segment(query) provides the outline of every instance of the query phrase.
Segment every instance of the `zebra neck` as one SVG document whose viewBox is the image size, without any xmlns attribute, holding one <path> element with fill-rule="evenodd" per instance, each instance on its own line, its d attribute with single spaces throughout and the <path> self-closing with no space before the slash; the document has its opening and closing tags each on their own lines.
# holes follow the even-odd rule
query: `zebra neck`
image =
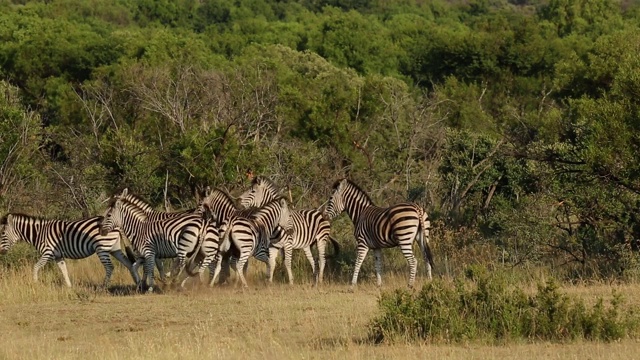
<svg viewBox="0 0 640 360">
<path fill-rule="evenodd" d="M 343 212 L 346 212 L 347 214 L 354 224 L 357 224 L 360 216 L 364 210 L 366 208 L 373 205 L 362 202 L 350 201 L 348 201 Z"/>
</svg>

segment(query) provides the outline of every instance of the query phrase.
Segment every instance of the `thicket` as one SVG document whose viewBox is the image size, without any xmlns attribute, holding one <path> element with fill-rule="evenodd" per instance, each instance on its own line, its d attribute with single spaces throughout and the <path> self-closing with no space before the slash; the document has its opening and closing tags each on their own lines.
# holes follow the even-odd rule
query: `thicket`
<svg viewBox="0 0 640 360">
<path fill-rule="evenodd" d="M 433 242 L 440 273 L 474 262 L 545 267 L 570 278 L 599 276 L 636 277 L 638 270 L 640 167 L 639 161 L 640 26 L 638 4 L 611 0 L 329 1 L 218 0 L 52 1 L 0 0 L 0 210 L 71 219 L 101 213 L 105 197 L 126 186 L 164 210 L 193 206 L 195 191 L 205 186 L 221 186 L 235 194 L 248 184 L 244 175 L 248 168 L 290 190 L 294 208 L 314 208 L 326 201 L 333 181 L 346 175 L 360 184 L 380 206 L 410 199 L 428 208 L 435 226 Z M 343 245 L 353 243 L 348 224 L 334 230 Z"/>
<path fill-rule="evenodd" d="M 417 293 L 399 289 L 391 293 L 384 293 L 379 300 L 380 315 L 370 323 L 370 337 L 377 342 L 410 341 L 455 343 L 471 341 L 483 341 L 493 343 L 502 343 L 510 341 L 533 341 L 542 340 L 563 342 L 578 340 L 595 340 L 612 341 L 638 335 L 640 321 L 637 308 L 628 306 L 620 294 L 614 294 L 608 305 L 600 298 L 592 305 L 587 305 L 583 300 L 563 294 L 553 279 L 539 284 L 534 294 L 527 294 L 522 290 L 521 283 L 514 281 L 512 276 L 500 271 L 490 273 L 484 268 L 476 266 L 467 268 L 464 275 L 451 282 L 440 280 L 428 283 Z"/>
</svg>

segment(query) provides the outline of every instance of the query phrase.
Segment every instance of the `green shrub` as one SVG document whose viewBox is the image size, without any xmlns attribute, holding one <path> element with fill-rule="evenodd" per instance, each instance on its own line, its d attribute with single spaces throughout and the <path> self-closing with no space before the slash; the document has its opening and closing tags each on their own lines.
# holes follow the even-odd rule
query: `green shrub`
<svg viewBox="0 0 640 360">
<path fill-rule="evenodd" d="M 0 255 L 0 270 L 7 269 L 13 269 L 24 266 L 32 266 L 36 263 L 40 256 L 36 248 L 29 244 L 21 242 L 11 247 L 12 248 L 4 255 Z"/>
<path fill-rule="evenodd" d="M 551 280 L 539 285 L 536 292 L 529 296 L 503 273 L 499 272 L 490 273 L 481 267 L 470 267 L 465 272 L 465 277 L 460 277 L 451 282 L 436 280 L 427 284 L 417 293 L 401 290 L 383 294 L 378 301 L 382 313 L 370 323 L 370 337 L 376 341 L 399 341 L 460 342 L 474 340 L 500 342 L 515 340 L 527 340 L 568 341 L 580 339 L 609 341 L 636 335 L 639 323 L 637 308 L 626 306 L 620 294 L 615 294 L 607 306 L 601 298 L 592 306 L 588 306 L 580 299 L 576 299 L 560 292 L 555 281 Z"/>
</svg>

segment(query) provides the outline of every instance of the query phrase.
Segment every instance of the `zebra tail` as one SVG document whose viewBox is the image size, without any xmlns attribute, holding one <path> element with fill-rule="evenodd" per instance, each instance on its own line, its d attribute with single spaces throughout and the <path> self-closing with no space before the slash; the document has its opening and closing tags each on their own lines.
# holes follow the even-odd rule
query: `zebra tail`
<svg viewBox="0 0 640 360">
<path fill-rule="evenodd" d="M 339 255 L 340 251 L 340 246 L 338 242 L 333 238 L 330 236 L 329 235 L 329 239 L 332 244 L 334 248 L 334 256 L 335 256 Z"/>
<path fill-rule="evenodd" d="M 201 230 L 198 239 L 198 243 L 194 251 L 189 257 L 186 262 L 185 266 L 185 270 L 190 277 L 198 275 L 198 272 L 194 270 L 201 264 L 205 257 L 205 255 L 202 250 L 203 245 L 206 232 L 206 225 L 204 225 Z"/>
<path fill-rule="evenodd" d="M 420 220 L 420 227 L 419 231 L 421 231 L 420 235 L 421 247 L 425 257 L 427 258 L 432 269 L 434 268 L 434 263 L 432 254 L 426 234 L 427 229 L 425 219 L 426 213 L 422 207 L 416 206 L 417 207 Z"/>
</svg>

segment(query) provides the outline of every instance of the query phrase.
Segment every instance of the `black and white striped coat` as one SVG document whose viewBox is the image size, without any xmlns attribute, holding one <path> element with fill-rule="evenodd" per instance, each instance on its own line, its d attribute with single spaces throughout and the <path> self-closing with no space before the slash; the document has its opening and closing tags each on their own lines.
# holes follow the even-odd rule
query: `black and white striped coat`
<svg viewBox="0 0 640 360">
<path fill-rule="evenodd" d="M 39 270 L 48 262 L 54 260 L 62 272 L 66 286 L 71 286 L 66 265 L 65 259 L 82 259 L 97 254 L 106 272 L 103 286 L 108 286 L 114 267 L 110 258 L 111 254 L 129 270 L 136 284 L 139 279 L 130 262 L 123 254 L 120 247 L 120 235 L 116 230 L 101 235 L 99 225 L 103 217 L 95 217 L 74 221 L 43 219 L 21 214 L 10 213 L 1 219 L 2 233 L 0 237 L 0 253 L 5 253 L 18 241 L 24 241 L 36 247 L 41 256 L 34 266 L 33 271 L 33 278 L 37 282 Z"/>
<path fill-rule="evenodd" d="M 248 217 L 237 215 L 230 218 L 223 223 L 220 230 L 221 234 L 221 245 L 220 247 L 222 251 L 229 251 L 232 245 L 237 249 L 238 253 L 237 268 L 242 270 L 238 274 L 243 286 L 247 287 L 243 269 L 245 264 L 251 255 L 257 259 L 266 263 L 269 272 L 268 251 L 271 237 L 277 226 L 283 228 L 285 232 L 290 234 L 292 227 L 290 215 L 287 203 L 283 198 L 279 198 L 266 204 L 254 212 Z M 220 271 L 220 263 L 217 264 L 214 274 L 214 281 Z"/>
<path fill-rule="evenodd" d="M 106 211 L 100 229 L 102 234 L 119 228 L 130 239 L 134 248 L 144 260 L 144 279 L 148 282 L 149 292 L 153 291 L 154 282 L 153 271 L 155 264 L 156 258 L 177 258 L 172 270 L 172 274 L 176 270 L 180 271 L 175 277 L 179 277 L 183 269 L 187 255 L 196 249 L 204 221 L 200 214 L 185 214 L 167 219 L 154 221 L 149 221 L 144 211 L 137 205 L 120 196 L 116 196 Z"/>
<path fill-rule="evenodd" d="M 329 221 L 325 220 L 319 210 L 312 209 L 310 210 L 291 210 L 292 230 L 291 236 L 285 236 L 281 231 L 277 231 L 271 241 L 269 252 L 270 270 L 269 279 L 272 279 L 276 261 L 279 250 L 284 249 L 284 263 L 288 273 L 292 274 L 291 267 L 292 249 L 302 249 L 311 265 L 316 283 L 322 283 L 326 257 L 326 249 L 327 239 L 332 242 L 337 253 L 339 249 L 339 244 L 329 236 L 331 227 Z M 279 191 L 271 181 L 261 176 L 257 176 L 253 179 L 251 187 L 239 197 L 240 204 L 246 208 L 260 207 L 279 196 Z M 315 260 L 311 251 L 313 245 L 317 245 L 319 265 Z"/>
<path fill-rule="evenodd" d="M 332 219 L 344 211 L 351 218 L 355 229 L 354 233 L 357 245 L 357 256 L 351 286 L 356 286 L 359 271 L 363 261 L 370 248 L 374 250 L 376 275 L 378 287 L 382 284 L 381 275 L 382 262 L 381 257 L 381 249 L 399 246 L 410 267 L 408 287 L 413 287 L 417 270 L 417 262 L 413 254 L 412 247 L 414 239 L 418 238 L 418 243 L 422 250 L 429 279 L 431 279 L 431 270 L 433 263 L 429 242 L 429 235 L 430 223 L 427 215 L 421 207 L 414 203 L 403 203 L 384 208 L 375 206 L 369 196 L 354 183 L 346 178 L 336 182 L 333 187 L 333 192 L 326 206 L 324 213 L 325 218 Z"/>
</svg>

